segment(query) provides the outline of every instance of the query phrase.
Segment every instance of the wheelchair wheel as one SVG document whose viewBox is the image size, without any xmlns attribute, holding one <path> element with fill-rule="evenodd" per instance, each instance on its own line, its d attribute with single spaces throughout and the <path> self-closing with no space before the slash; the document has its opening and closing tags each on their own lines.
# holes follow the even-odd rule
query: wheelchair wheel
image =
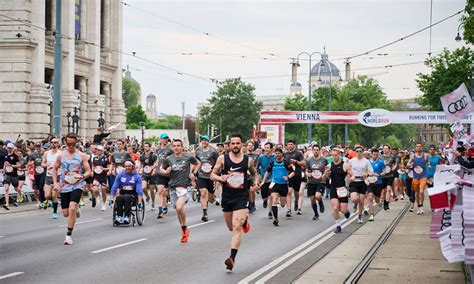
<svg viewBox="0 0 474 284">
<path fill-rule="evenodd" d="M 145 218 L 145 203 L 143 199 L 142 201 L 143 207 L 142 209 L 138 208 L 138 205 L 136 208 L 136 220 L 138 225 L 141 226 L 143 225 Z"/>
<path fill-rule="evenodd" d="M 113 227 L 117 227 L 117 224 L 115 220 L 116 216 L 115 203 L 114 204 L 114 205 L 112 209 L 112 213 L 113 211 L 112 217 Z"/>
</svg>

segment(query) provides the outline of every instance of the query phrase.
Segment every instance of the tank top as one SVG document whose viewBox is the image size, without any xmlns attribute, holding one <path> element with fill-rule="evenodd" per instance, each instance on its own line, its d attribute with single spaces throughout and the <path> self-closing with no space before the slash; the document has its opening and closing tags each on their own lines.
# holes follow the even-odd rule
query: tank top
<svg viewBox="0 0 474 284">
<path fill-rule="evenodd" d="M 77 189 L 82 189 L 84 185 L 84 180 L 82 179 L 78 180 L 74 178 L 74 174 L 82 174 L 83 170 L 82 165 L 81 154 L 82 153 L 76 150 L 73 155 L 69 159 L 67 156 L 68 152 L 64 151 L 61 155 L 61 171 L 60 180 L 61 192 L 69 192 L 73 191 Z"/>
<path fill-rule="evenodd" d="M 341 187 L 346 185 L 345 180 L 347 174 L 344 170 L 343 168 L 344 162 L 340 161 L 340 163 L 336 165 L 333 161 L 331 164 L 331 169 L 330 167 L 331 175 L 330 173 L 331 182 L 331 186 L 334 188 Z"/>
<path fill-rule="evenodd" d="M 47 158 L 46 157 L 47 167 L 47 176 L 52 176 L 52 172 L 50 168 L 54 166 L 55 162 L 56 162 L 57 156 L 60 152 L 59 150 L 55 152 L 57 153 L 52 153 L 52 151 L 48 151 Z"/>
<path fill-rule="evenodd" d="M 427 164 L 425 159 L 425 155 L 423 152 L 421 157 L 417 157 L 416 153 L 414 154 L 413 165 L 414 174 L 413 172 L 413 178 L 418 179 L 427 177 L 427 173 L 426 168 L 427 170 Z"/>
<path fill-rule="evenodd" d="M 243 197 L 248 196 L 248 184 L 247 177 L 248 165 L 249 157 L 244 154 L 243 160 L 239 163 L 234 163 L 230 158 L 229 154 L 224 154 L 224 168 L 222 174 L 225 175 L 229 175 L 226 182 L 223 186 L 222 197 Z"/>
<path fill-rule="evenodd" d="M 288 169 L 288 164 L 283 160 L 280 162 L 276 161 L 271 162 L 273 163 L 272 170 L 272 182 L 278 184 L 288 184 L 288 181 L 284 179 L 285 176 L 288 177 L 288 172 L 287 167 Z"/>
</svg>

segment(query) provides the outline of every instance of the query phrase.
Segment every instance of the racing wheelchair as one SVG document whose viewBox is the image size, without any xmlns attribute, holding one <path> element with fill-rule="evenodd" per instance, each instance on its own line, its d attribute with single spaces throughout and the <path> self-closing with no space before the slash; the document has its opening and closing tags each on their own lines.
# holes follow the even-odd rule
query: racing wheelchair
<svg viewBox="0 0 474 284">
<path fill-rule="evenodd" d="M 120 223 L 116 221 L 117 208 L 117 204 L 118 203 L 114 202 L 113 211 L 112 221 L 114 227 L 119 226 L 125 225 L 129 225 L 136 226 L 134 225 L 142 226 L 145 220 L 145 201 L 143 198 L 141 203 L 143 208 L 139 208 L 138 204 L 137 203 L 138 199 L 136 195 L 131 195 L 131 207 L 130 222 L 128 223 Z"/>
</svg>

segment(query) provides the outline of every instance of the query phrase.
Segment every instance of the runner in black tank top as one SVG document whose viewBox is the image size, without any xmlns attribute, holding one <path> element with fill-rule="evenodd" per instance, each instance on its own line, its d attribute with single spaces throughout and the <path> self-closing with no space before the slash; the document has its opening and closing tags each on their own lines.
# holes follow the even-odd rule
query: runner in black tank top
<svg viewBox="0 0 474 284">
<path fill-rule="evenodd" d="M 336 148 L 332 150 L 331 155 L 334 161 L 331 163 L 329 176 L 331 181 L 330 184 L 330 193 L 331 203 L 333 208 L 332 212 L 334 220 L 336 225 L 335 232 L 339 234 L 342 230 L 341 224 L 339 220 L 339 210 L 343 213 L 347 219 L 350 217 L 350 213 L 348 209 L 348 200 L 349 192 L 346 186 L 345 177 L 346 179 L 347 174 L 352 175 L 352 173 L 349 164 L 345 162 L 341 159 L 341 153 L 339 149 Z"/>
<path fill-rule="evenodd" d="M 224 213 L 224 218 L 228 228 L 232 233 L 231 250 L 230 257 L 225 260 L 225 265 L 228 270 L 233 270 L 235 258 L 241 242 L 242 232 L 247 233 L 250 229 L 250 225 L 248 221 L 248 212 L 247 205 L 249 192 L 258 189 L 258 182 L 254 161 L 242 152 L 242 138 L 241 134 L 232 134 L 230 137 L 230 143 L 231 151 L 224 155 L 219 156 L 211 174 L 211 180 L 222 183 L 223 184 L 222 197 L 222 205 Z M 253 184 L 251 187 L 247 177 L 248 171 L 252 177 Z"/>
</svg>

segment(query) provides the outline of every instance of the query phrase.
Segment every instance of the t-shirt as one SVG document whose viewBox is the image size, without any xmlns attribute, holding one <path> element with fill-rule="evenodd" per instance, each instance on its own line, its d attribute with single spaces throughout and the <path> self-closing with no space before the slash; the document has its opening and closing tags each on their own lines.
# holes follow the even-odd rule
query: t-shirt
<svg viewBox="0 0 474 284">
<path fill-rule="evenodd" d="M 311 173 L 308 177 L 308 183 L 311 184 L 325 183 L 325 182 L 322 178 L 323 174 L 324 176 L 326 166 L 330 164 L 329 163 L 327 159 L 323 157 L 315 158 L 314 156 L 307 159 L 306 163 L 306 167 Z"/>
<path fill-rule="evenodd" d="M 15 165 L 20 162 L 19 158 L 18 157 L 15 153 L 10 154 L 6 153 L 6 154 L 4 157 L 4 168 L 6 175 L 10 176 L 14 176 L 14 177 L 18 176 L 17 172 L 17 168 L 11 166 L 14 165 Z"/>
<path fill-rule="evenodd" d="M 103 176 L 107 174 L 107 170 L 103 170 L 108 167 L 109 163 L 107 157 L 104 155 L 102 155 L 102 157 L 97 156 L 93 157 L 92 161 L 93 167 L 92 169 L 94 173 L 94 175 L 98 175 Z"/>
<path fill-rule="evenodd" d="M 258 163 L 257 163 L 260 173 L 260 181 L 263 181 L 264 175 L 268 168 L 269 163 L 275 160 L 275 156 L 273 155 L 268 156 L 264 155 L 260 155 L 258 159 Z M 271 172 L 268 177 L 267 182 L 270 182 L 272 177 L 272 176 Z"/>
<path fill-rule="evenodd" d="M 218 154 L 214 147 L 209 147 L 205 150 L 203 147 L 199 147 L 196 151 L 196 159 L 200 161 L 202 163 L 198 173 L 199 177 L 199 178 L 210 179 L 210 175 L 218 157 Z"/>
<path fill-rule="evenodd" d="M 373 169 L 371 164 L 366 158 L 358 159 L 357 157 L 349 160 L 349 165 L 351 166 L 352 172 L 354 176 L 354 181 L 363 181 L 364 179 L 364 174 L 367 174 L 373 172 Z"/>
<path fill-rule="evenodd" d="M 386 174 L 381 178 L 390 178 L 394 176 L 393 172 L 391 171 L 391 167 L 396 163 L 395 158 L 391 155 L 386 156 L 382 154 L 382 155 L 379 156 L 379 159 L 383 161 L 385 166 L 385 167 L 384 171 L 388 174 Z"/>
<path fill-rule="evenodd" d="M 293 168 L 291 164 L 285 160 L 280 161 L 274 160 L 269 165 L 267 169 L 267 172 L 272 173 L 272 180 L 271 178 L 272 183 L 279 184 L 288 184 L 288 180 L 285 180 L 284 177 L 288 177 L 288 176 L 292 171 L 293 173 Z"/>
<path fill-rule="evenodd" d="M 289 164 L 291 159 L 296 159 L 294 160 L 300 161 L 304 160 L 304 156 L 303 155 L 300 151 L 296 150 L 293 151 L 284 153 L 284 158 Z M 295 177 L 297 176 L 301 176 L 302 168 L 300 165 L 295 164 L 295 170 L 294 168 L 295 173 Z"/>
<path fill-rule="evenodd" d="M 429 178 L 434 177 L 435 169 L 436 169 L 436 165 L 440 164 L 441 157 L 438 155 L 433 155 L 435 156 L 428 155 L 428 159 L 430 163 L 431 167 L 429 165 L 427 168 L 427 177 Z"/>
<path fill-rule="evenodd" d="M 7 154 L 7 153 L 4 149 L 0 149 L 0 169 L 3 169 L 4 165 L 5 157 Z"/>
<path fill-rule="evenodd" d="M 384 162 L 381 160 L 378 159 L 375 161 L 370 160 L 371 165 L 374 173 L 378 174 L 380 175 L 383 171 L 385 167 Z M 375 177 L 369 177 L 369 182 L 371 183 L 382 184 L 382 179 L 379 175 L 377 178 L 376 176 L 376 182 L 373 182 L 373 178 L 375 181 Z"/>
<path fill-rule="evenodd" d="M 132 174 L 128 174 L 124 171 L 125 172 L 122 172 L 115 178 L 114 183 L 111 189 L 111 196 L 115 196 L 116 191 L 121 188 L 121 194 L 131 194 L 139 196 L 143 196 L 142 183 L 142 178 L 135 172 L 130 173 Z"/>
<path fill-rule="evenodd" d="M 191 186 L 191 181 L 189 177 L 191 166 L 191 164 L 196 165 L 197 161 L 195 157 L 187 153 L 183 153 L 181 156 L 171 155 L 166 158 L 163 162 L 162 168 L 166 170 L 170 166 L 172 169 L 170 175 L 169 187 L 174 189 L 179 186 L 187 187 Z"/>
<path fill-rule="evenodd" d="M 34 174 L 36 175 L 40 175 L 46 172 L 45 171 L 44 167 L 42 167 L 42 164 L 43 154 L 41 153 L 34 152 L 29 156 L 29 160 L 32 161 L 33 161 L 34 169 Z"/>
<path fill-rule="evenodd" d="M 157 162 L 157 166 L 158 168 L 162 167 L 163 162 L 166 158 L 167 157 L 173 154 L 172 148 L 170 144 L 169 143 L 166 147 L 158 149 L 156 152 L 157 158 L 158 158 Z M 163 175 L 159 174 L 157 174 L 161 176 Z M 169 176 L 167 175 L 166 175 L 164 176 Z"/>
<path fill-rule="evenodd" d="M 143 174 L 145 176 L 151 176 L 152 172 L 151 166 L 154 165 L 158 158 L 156 154 L 152 153 L 145 153 L 140 157 L 140 161 L 142 165 L 143 171 L 142 175 Z"/>
</svg>

